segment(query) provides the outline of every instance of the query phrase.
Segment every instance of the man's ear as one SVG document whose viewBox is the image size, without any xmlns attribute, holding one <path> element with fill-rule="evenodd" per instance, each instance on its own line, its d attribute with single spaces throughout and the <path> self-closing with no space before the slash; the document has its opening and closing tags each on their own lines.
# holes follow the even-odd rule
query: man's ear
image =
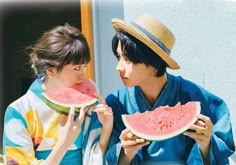
<svg viewBox="0 0 236 165">
<path fill-rule="evenodd" d="M 152 66 L 152 71 L 154 74 L 155 76 L 157 74 L 158 70 L 159 69 L 157 69 L 153 67 Z"/>
<path fill-rule="evenodd" d="M 46 69 L 46 71 L 47 75 L 52 76 L 52 77 L 56 75 L 57 71 L 55 67 L 50 67 Z"/>
</svg>

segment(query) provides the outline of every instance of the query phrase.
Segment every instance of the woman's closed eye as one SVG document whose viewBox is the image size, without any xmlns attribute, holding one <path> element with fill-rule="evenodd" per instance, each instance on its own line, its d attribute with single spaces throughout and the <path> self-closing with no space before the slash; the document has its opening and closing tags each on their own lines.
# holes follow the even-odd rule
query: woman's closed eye
<svg viewBox="0 0 236 165">
<path fill-rule="evenodd" d="M 86 69 L 87 65 L 79 65 L 73 68 L 75 71 L 79 71 L 84 70 Z"/>
</svg>

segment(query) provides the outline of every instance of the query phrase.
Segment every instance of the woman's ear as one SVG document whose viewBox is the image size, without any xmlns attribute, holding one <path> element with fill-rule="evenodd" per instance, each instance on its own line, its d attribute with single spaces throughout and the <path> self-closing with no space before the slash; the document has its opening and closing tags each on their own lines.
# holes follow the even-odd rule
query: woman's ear
<svg viewBox="0 0 236 165">
<path fill-rule="evenodd" d="M 46 74 L 53 77 L 54 76 L 56 75 L 57 71 L 55 67 L 50 67 L 46 69 Z"/>
</svg>

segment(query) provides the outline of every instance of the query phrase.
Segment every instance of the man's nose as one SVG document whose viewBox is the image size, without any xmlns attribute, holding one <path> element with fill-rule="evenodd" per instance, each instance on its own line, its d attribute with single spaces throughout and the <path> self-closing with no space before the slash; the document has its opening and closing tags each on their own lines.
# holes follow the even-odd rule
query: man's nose
<svg viewBox="0 0 236 165">
<path fill-rule="evenodd" d="M 119 60 L 118 65 L 117 63 L 116 70 L 119 71 L 123 71 L 124 69 L 124 65 L 122 61 L 123 60 Z"/>
</svg>

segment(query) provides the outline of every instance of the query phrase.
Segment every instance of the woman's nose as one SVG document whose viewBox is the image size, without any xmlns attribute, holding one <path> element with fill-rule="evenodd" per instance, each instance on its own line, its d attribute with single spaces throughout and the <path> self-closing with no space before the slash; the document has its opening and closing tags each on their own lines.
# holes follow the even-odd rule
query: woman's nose
<svg viewBox="0 0 236 165">
<path fill-rule="evenodd" d="M 81 67 L 78 72 L 79 76 L 80 75 L 86 74 L 86 68 L 88 67 Z"/>
</svg>

